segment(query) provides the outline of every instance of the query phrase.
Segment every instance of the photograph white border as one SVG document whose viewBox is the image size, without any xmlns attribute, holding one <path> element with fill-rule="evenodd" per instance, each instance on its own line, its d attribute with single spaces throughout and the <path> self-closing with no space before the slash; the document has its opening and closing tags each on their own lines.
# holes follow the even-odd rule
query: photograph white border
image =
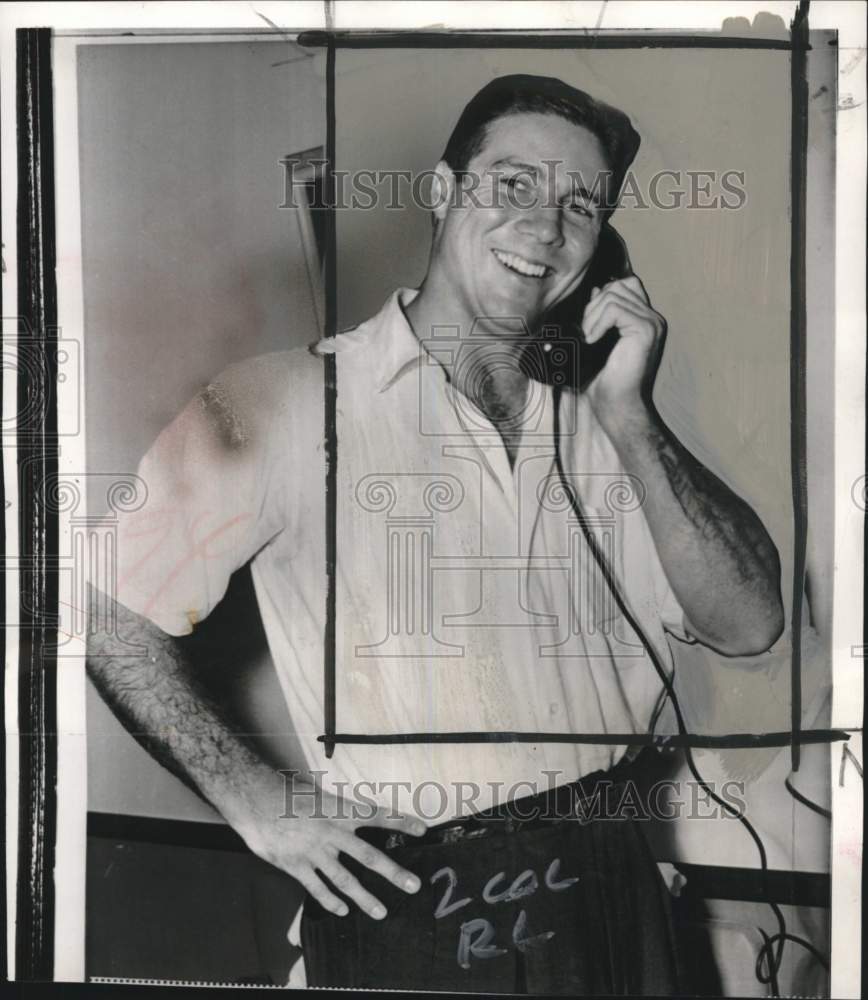
<svg viewBox="0 0 868 1000">
<path fill-rule="evenodd" d="M 795 2 L 677 4 L 657 2 L 507 3 L 322 3 L 8 3 L 0 13 L 0 114 L 4 137 L 15 135 L 15 30 L 20 27 L 51 26 L 58 36 L 93 38 L 93 32 L 115 37 L 121 30 L 157 34 L 228 32 L 261 33 L 269 23 L 292 34 L 309 29 L 588 29 L 718 30 L 727 16 L 751 19 L 758 13 L 778 15 L 788 25 L 796 10 Z M 862 564 L 864 518 L 865 226 L 865 26 L 861 2 L 811 3 L 810 27 L 839 30 L 838 122 L 836 183 L 835 540 L 832 727 L 861 730 L 864 675 Z M 84 671 L 67 670 L 69 659 L 58 672 L 59 784 L 57 877 L 56 978 L 74 980 L 83 977 L 83 867 L 76 869 L 83 851 L 85 797 L 80 795 L 84 736 Z M 861 970 L 861 895 L 862 785 L 851 763 L 840 785 L 842 754 L 832 755 L 833 830 L 832 877 L 832 997 L 859 996 Z M 18 831 L 16 706 L 18 637 L 7 629 L 5 690 L 7 708 L 6 841 L 9 976 L 14 979 L 15 879 Z M 16 316 L 16 144 L 7 138 L 2 145 L 3 191 L 4 316 Z M 16 470 L 14 448 L 4 441 L 7 549 L 6 583 L 9 602 L 18 595 Z M 61 59 L 55 61 L 55 117 L 58 180 L 68 198 L 78 175 L 63 158 L 63 144 L 76 141 L 62 112 L 71 99 L 57 85 L 70 69 Z M 70 316 L 81 316 L 81 289 L 58 267 L 58 298 L 67 336 L 72 336 Z M 79 222 L 57 212 L 58 265 L 75 251 Z M 15 370 L 4 367 L 4 421 L 15 414 Z M 63 450 L 60 471 L 67 474 L 83 468 L 83 434 L 79 446 Z M 59 390 L 59 420 L 71 402 L 69 385 Z M 850 740 L 850 752 L 862 763 L 861 731 Z"/>
</svg>

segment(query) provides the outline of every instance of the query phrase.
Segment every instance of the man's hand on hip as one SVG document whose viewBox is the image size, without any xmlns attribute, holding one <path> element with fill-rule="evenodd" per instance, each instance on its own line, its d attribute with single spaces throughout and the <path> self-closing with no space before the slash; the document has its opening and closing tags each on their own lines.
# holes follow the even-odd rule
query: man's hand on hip
<svg viewBox="0 0 868 1000">
<path fill-rule="evenodd" d="M 331 891 L 325 880 L 374 918 L 385 917 L 385 909 L 340 862 L 339 854 L 346 854 L 407 892 L 417 892 L 420 880 L 354 834 L 361 825 L 381 826 L 413 835 L 422 835 L 425 824 L 381 809 L 363 821 L 350 817 L 352 804 L 310 787 L 306 794 L 296 795 L 299 815 L 286 816 L 286 790 L 282 775 L 273 769 L 227 720 L 224 707 L 215 701 L 208 686 L 209 670 L 189 664 L 180 643 L 149 620 L 89 587 L 88 673 L 105 700 L 133 736 L 162 764 L 211 804 L 243 838 L 254 853 L 297 879 L 328 911 L 348 913 L 346 905 Z M 112 609 L 109 616 L 100 611 L 105 603 Z M 106 632 L 105 622 L 117 623 Z"/>
<path fill-rule="evenodd" d="M 336 889 L 372 918 L 381 919 L 386 916 L 386 909 L 341 862 L 340 854 L 347 855 L 408 893 L 417 893 L 421 884 L 417 876 L 399 866 L 385 854 L 355 834 L 360 826 L 377 826 L 416 836 L 423 835 L 427 827 L 420 821 L 380 807 L 370 819 L 360 820 L 352 815 L 352 803 L 310 786 L 306 790 L 296 782 L 291 802 L 293 815 L 288 815 L 286 787 L 281 775 L 272 771 L 260 778 L 244 795 L 244 804 L 226 817 L 257 856 L 286 872 L 301 883 L 324 908 L 338 915 L 347 915 L 349 907 L 330 888 Z"/>
</svg>

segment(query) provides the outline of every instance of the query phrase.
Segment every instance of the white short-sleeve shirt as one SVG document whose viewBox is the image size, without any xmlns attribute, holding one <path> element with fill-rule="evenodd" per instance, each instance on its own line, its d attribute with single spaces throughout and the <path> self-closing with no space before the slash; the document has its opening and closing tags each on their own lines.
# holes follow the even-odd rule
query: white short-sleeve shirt
<svg viewBox="0 0 868 1000">
<path fill-rule="evenodd" d="M 310 350 L 261 356 L 228 368 L 163 431 L 138 468 L 149 495 L 142 509 L 122 516 L 118 531 L 118 600 L 173 635 L 187 634 L 223 597 L 231 573 L 252 559 L 252 575 L 267 637 L 292 722 L 311 769 L 323 773 L 322 786 L 377 801 L 436 822 L 613 766 L 627 747 L 538 742 L 385 745 L 340 743 L 329 760 L 318 738 L 324 730 L 324 638 L 327 588 L 323 353 L 335 353 L 337 373 L 336 732 L 370 734 L 467 732 L 636 734 L 649 731 L 664 689 L 644 646 L 623 617 L 588 549 L 555 468 L 552 390 L 532 381 L 515 464 L 511 467 L 498 432 L 475 406 L 452 386 L 443 364 L 472 363 L 472 343 L 454 343 L 448 330 L 420 343 L 402 311 L 417 292 L 403 288 L 369 321 Z M 664 572 L 642 509 L 643 485 L 625 469 L 583 396 L 564 391 L 561 398 L 561 452 L 565 471 L 637 621 L 668 671 L 673 667 L 665 629 L 685 638 L 683 613 Z"/>
</svg>

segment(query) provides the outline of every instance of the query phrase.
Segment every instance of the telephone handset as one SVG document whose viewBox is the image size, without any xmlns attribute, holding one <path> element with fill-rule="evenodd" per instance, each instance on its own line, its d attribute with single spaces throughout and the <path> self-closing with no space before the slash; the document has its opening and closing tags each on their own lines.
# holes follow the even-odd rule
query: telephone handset
<svg viewBox="0 0 868 1000">
<path fill-rule="evenodd" d="M 603 223 L 597 248 L 588 271 L 578 289 L 551 311 L 544 321 L 544 328 L 555 333 L 549 333 L 527 345 L 522 361 L 522 367 L 529 376 L 546 384 L 563 387 L 583 388 L 601 371 L 620 334 L 613 328 L 593 344 L 586 344 L 581 329 L 581 319 L 594 287 L 601 287 L 611 281 L 629 276 L 632 272 L 626 245 L 622 238 L 611 225 Z"/>
</svg>

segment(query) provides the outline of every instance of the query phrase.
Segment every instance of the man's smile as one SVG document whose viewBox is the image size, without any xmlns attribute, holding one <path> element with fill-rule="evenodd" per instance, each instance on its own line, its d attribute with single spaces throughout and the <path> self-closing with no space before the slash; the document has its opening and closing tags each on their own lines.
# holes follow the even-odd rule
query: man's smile
<svg viewBox="0 0 868 1000">
<path fill-rule="evenodd" d="M 504 267 L 512 272 L 528 278 L 539 279 L 547 277 L 552 272 L 552 268 L 540 263 L 531 261 L 516 254 L 507 252 L 497 249 L 491 249 L 496 258 Z"/>
</svg>

